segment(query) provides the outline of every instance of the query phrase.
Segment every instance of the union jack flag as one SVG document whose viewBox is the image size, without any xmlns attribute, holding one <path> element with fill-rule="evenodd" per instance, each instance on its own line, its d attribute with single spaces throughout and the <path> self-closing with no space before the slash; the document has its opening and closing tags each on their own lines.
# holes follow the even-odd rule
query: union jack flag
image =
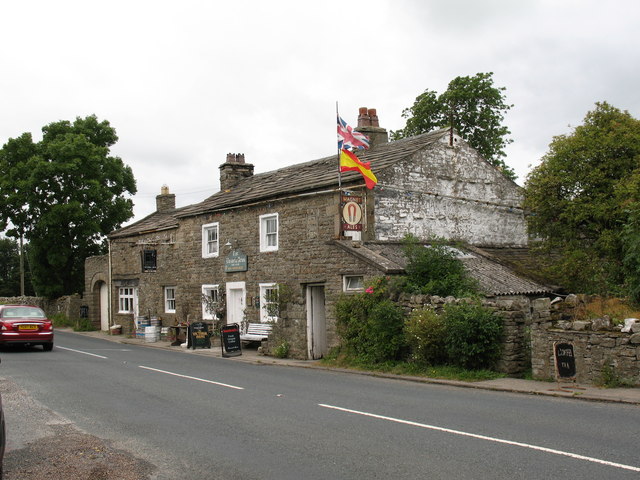
<svg viewBox="0 0 640 480">
<path fill-rule="evenodd" d="M 365 135 L 352 129 L 339 115 L 337 118 L 337 129 L 338 147 L 340 150 L 345 149 L 365 149 L 369 148 L 369 138 Z"/>
</svg>

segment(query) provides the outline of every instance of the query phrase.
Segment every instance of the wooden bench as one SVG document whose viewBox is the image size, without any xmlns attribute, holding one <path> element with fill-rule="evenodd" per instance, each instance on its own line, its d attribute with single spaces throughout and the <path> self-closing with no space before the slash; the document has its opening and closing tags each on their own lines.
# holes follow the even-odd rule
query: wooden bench
<svg viewBox="0 0 640 480">
<path fill-rule="evenodd" d="M 259 342 L 267 339 L 272 330 L 272 323 L 249 323 L 247 327 L 245 332 L 240 334 L 241 341 L 246 342 Z"/>
</svg>

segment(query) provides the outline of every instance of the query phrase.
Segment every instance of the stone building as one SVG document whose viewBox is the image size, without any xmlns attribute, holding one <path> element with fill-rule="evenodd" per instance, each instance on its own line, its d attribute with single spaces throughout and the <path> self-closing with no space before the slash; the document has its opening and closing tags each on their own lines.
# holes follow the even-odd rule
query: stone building
<svg viewBox="0 0 640 480">
<path fill-rule="evenodd" d="M 357 129 L 371 136 L 372 148 L 357 153 L 362 161 L 369 162 L 379 182 L 373 190 L 366 189 L 360 173 L 348 172 L 339 176 L 337 155 L 258 174 L 242 154 L 229 154 L 220 168 L 220 191 L 199 203 L 176 209 L 174 195 L 165 187 L 157 198 L 157 212 L 109 235 L 109 256 L 87 260 L 85 295 L 92 320 L 104 328 L 119 323 L 129 332 L 137 316 L 157 316 L 165 326 L 181 322 L 215 318 L 203 305 L 203 294 L 211 297 L 219 307 L 215 315 L 228 323 L 275 321 L 274 333 L 290 342 L 292 355 L 304 358 L 320 358 L 336 341 L 333 305 L 342 292 L 358 292 L 371 277 L 402 273 L 403 264 L 399 257 L 399 242 L 408 232 L 422 239 L 441 237 L 471 246 L 464 256 L 471 271 L 489 295 L 541 294 L 549 289 L 515 275 L 499 261 L 500 252 L 513 252 L 527 248 L 527 235 L 520 188 L 487 161 L 457 135 L 441 130 L 389 143 L 386 130 L 379 126 L 375 109 L 361 109 Z M 279 301 L 274 310 L 273 291 L 280 291 Z"/>
</svg>

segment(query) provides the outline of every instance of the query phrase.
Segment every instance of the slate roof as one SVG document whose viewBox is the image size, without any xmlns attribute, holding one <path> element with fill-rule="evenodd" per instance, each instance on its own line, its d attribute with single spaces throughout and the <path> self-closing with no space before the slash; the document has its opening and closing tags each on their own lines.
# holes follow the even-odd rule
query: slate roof
<svg viewBox="0 0 640 480">
<path fill-rule="evenodd" d="M 181 217 L 191 216 L 259 201 L 274 199 L 284 196 L 337 187 L 338 183 L 338 160 L 336 155 L 294 165 L 265 173 L 256 174 L 241 181 L 229 191 L 220 191 L 200 203 L 186 207 L 176 216 Z M 374 149 L 358 153 L 358 157 L 365 162 L 371 162 L 372 171 L 377 172 L 410 157 L 417 151 L 435 143 L 444 135 L 449 133 L 447 129 L 441 129 L 436 131 L 405 139 L 377 145 Z M 342 174 L 342 184 L 363 183 L 361 175 L 356 172 L 346 172 Z"/>
<path fill-rule="evenodd" d="M 455 247 L 462 252 L 459 257 L 470 276 L 478 281 L 480 289 L 484 294 L 492 296 L 545 294 L 553 292 L 553 288 L 537 282 L 515 272 L 478 248 L 471 248 L 467 249 Z M 358 245 L 348 241 L 336 241 L 336 243 L 353 255 L 377 267 L 385 274 L 403 273 L 406 265 L 406 258 L 403 253 L 402 245 L 395 243 L 367 243 L 363 245 Z"/>
<path fill-rule="evenodd" d="M 201 202 L 178 209 L 168 213 L 153 213 L 139 221 L 115 231 L 108 236 L 112 239 L 138 235 L 178 227 L 178 219 L 231 208 L 251 203 L 330 188 L 336 188 L 338 184 L 338 154 L 264 173 L 255 174 L 242 180 L 230 190 L 217 192 Z M 373 149 L 357 153 L 361 161 L 370 162 L 374 173 L 410 157 L 417 151 L 433 144 L 449 133 L 449 129 L 441 129 L 432 132 L 400 140 L 376 145 Z M 356 172 L 344 172 L 342 176 L 342 183 L 346 185 L 363 182 L 360 174 Z"/>
<path fill-rule="evenodd" d="M 164 213 L 155 212 L 144 218 L 120 229 L 111 232 L 108 236 L 111 239 L 121 238 L 166 230 L 173 229 L 178 227 L 178 220 L 175 215 L 183 209 L 176 209 L 170 212 L 162 212 Z"/>
</svg>

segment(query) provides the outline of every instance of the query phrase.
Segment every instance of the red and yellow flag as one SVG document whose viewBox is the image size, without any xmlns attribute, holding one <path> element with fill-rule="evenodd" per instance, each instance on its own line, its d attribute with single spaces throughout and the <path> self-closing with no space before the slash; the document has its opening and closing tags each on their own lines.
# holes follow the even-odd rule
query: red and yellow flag
<svg viewBox="0 0 640 480">
<path fill-rule="evenodd" d="M 371 170 L 370 166 L 370 162 L 361 162 L 354 153 L 343 148 L 340 153 L 340 172 L 351 171 L 359 171 L 364 178 L 367 188 L 372 189 L 377 183 L 377 179 Z"/>
</svg>

